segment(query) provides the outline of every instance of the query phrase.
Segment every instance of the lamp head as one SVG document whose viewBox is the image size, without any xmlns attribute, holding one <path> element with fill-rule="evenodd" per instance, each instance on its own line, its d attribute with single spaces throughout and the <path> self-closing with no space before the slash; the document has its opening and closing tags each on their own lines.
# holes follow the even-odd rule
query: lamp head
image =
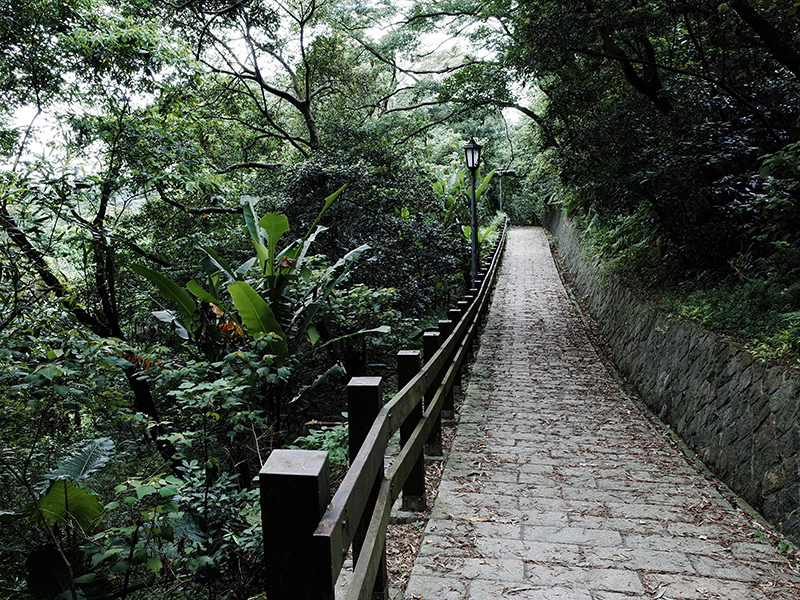
<svg viewBox="0 0 800 600">
<path fill-rule="evenodd" d="M 464 146 L 467 168 L 472 172 L 477 171 L 479 164 L 482 146 L 475 142 L 473 136 L 468 143 Z"/>
</svg>

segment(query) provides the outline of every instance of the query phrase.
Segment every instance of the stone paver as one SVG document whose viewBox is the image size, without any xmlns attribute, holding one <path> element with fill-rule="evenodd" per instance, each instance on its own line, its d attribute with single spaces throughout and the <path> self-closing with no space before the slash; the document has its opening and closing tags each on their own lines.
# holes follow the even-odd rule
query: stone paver
<svg viewBox="0 0 800 600">
<path fill-rule="evenodd" d="M 758 542 L 748 521 L 658 433 L 600 361 L 562 287 L 543 230 L 536 228 L 511 229 L 505 258 L 439 492 L 406 593 L 406 599 L 455 599 L 620 600 L 634 598 L 687 600 L 713 598 L 736 600 L 800 598 L 800 577 L 770 545 Z"/>
</svg>

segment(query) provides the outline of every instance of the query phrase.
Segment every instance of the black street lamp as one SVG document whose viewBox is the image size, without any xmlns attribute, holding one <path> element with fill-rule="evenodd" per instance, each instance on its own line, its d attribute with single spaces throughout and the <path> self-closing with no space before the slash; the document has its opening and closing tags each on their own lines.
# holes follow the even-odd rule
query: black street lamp
<svg viewBox="0 0 800 600">
<path fill-rule="evenodd" d="M 496 174 L 499 179 L 499 209 L 502 213 L 503 209 L 503 184 L 502 182 L 504 177 L 519 177 L 515 170 L 511 169 L 497 169 Z"/>
<path fill-rule="evenodd" d="M 476 174 L 479 164 L 482 146 L 476 143 L 473 137 L 464 147 L 467 167 L 471 175 L 471 283 L 471 287 L 475 287 L 477 276 L 478 250 L 478 237 L 476 211 L 476 203 L 475 192 Z"/>
<path fill-rule="evenodd" d="M 506 172 L 502 170 L 497 170 L 496 173 L 498 175 L 499 187 L 499 209 L 502 213 L 503 209 L 503 194 L 502 179 Z"/>
</svg>

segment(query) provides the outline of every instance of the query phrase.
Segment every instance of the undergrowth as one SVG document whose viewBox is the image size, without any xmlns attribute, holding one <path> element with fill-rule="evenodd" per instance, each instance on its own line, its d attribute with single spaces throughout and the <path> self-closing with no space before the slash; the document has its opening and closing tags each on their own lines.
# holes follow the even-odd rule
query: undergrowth
<svg viewBox="0 0 800 600">
<path fill-rule="evenodd" d="M 705 327 L 725 333 L 741 339 L 755 356 L 767 361 L 782 362 L 795 366 L 800 366 L 800 312 L 793 310 L 780 287 L 761 280 L 739 281 L 727 280 L 708 287 L 665 295 L 657 302 L 661 308 L 677 316 L 697 323 Z"/>
<path fill-rule="evenodd" d="M 680 266 L 670 245 L 655 225 L 651 214 L 644 209 L 627 216 L 604 220 L 593 214 L 575 218 L 573 222 L 583 231 L 584 240 L 591 249 L 603 259 L 602 271 L 605 275 L 618 277 L 653 300 L 662 310 L 740 340 L 760 359 L 800 367 L 800 250 L 776 244 L 772 253 L 759 257 L 743 252 L 731 259 L 725 268 L 714 272 L 705 271 L 695 273 Z"/>
<path fill-rule="evenodd" d="M 348 450 L 348 423 L 326 424 L 309 430 L 308 434 L 295 439 L 294 443 L 286 448 L 297 449 L 327 451 L 331 469 L 331 480 L 336 483 L 343 477 L 349 465 Z M 346 421 L 348 413 L 341 413 Z"/>
</svg>

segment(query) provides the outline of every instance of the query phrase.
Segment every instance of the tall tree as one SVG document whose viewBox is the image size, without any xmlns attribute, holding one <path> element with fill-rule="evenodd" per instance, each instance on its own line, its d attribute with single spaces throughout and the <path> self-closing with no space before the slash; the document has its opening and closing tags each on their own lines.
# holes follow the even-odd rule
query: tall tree
<svg viewBox="0 0 800 600">
<path fill-rule="evenodd" d="M 287 144 L 305 158 L 322 146 L 318 120 L 321 112 L 337 106 L 357 114 L 364 97 L 380 86 L 382 74 L 378 64 L 362 49 L 352 44 L 338 27 L 334 14 L 341 8 L 336 0 L 304 0 L 272 3 L 264 0 L 225 2 L 206 0 L 191 0 L 175 8 L 166 8 L 167 16 L 192 46 L 195 57 L 214 78 L 215 85 L 209 92 L 203 107 L 210 117 L 232 122 L 247 136 L 245 156 L 241 157 L 240 164 L 227 164 L 226 168 L 251 168 L 258 165 L 257 150 L 266 141 L 273 140 Z"/>
<path fill-rule="evenodd" d="M 163 83 L 166 71 L 176 73 L 182 59 L 179 47 L 152 22 L 138 23 L 98 3 L 87 1 L 69 3 L 47 2 L 26 2 L 4 23 L 11 24 L 3 37 L 11 60 L 6 69 L 1 91 L 9 98 L 9 107 L 33 105 L 37 118 L 45 109 L 58 107 L 63 121 L 77 132 L 72 147 L 66 139 L 52 161 L 34 158 L 28 150 L 33 122 L 11 147 L 0 207 L 0 224 L 9 243 L 7 261 L 17 299 L 21 271 L 36 273 L 39 286 L 55 297 L 84 326 L 99 336 L 122 339 L 126 337 L 121 324 L 115 246 L 120 243 L 142 250 L 118 231 L 120 214 L 119 193 L 124 186 L 125 146 L 129 141 L 132 106 Z M 87 278 L 77 291 L 54 267 L 58 253 L 55 242 L 64 235 L 74 235 L 86 260 L 84 264 Z M 133 395 L 135 410 L 157 421 L 159 415 L 149 387 L 135 366 L 129 365 L 124 371 Z M 79 168 L 59 163 L 61 151 L 79 155 L 85 168 L 95 172 L 85 177 L 78 176 Z M 17 300 L 11 303 L 12 311 L 22 310 L 22 305 Z M 29 40 L 34 44 L 33 51 L 26 51 L 23 44 Z M 16 315 L 13 311 L 3 321 L 8 326 Z"/>
</svg>

